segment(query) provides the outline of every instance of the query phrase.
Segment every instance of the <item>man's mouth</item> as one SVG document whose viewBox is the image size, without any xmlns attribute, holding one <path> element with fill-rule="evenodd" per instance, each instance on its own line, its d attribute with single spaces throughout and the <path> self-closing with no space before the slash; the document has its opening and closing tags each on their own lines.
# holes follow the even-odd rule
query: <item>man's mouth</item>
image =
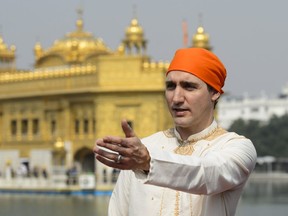
<svg viewBox="0 0 288 216">
<path fill-rule="evenodd" d="M 184 115 L 186 111 L 190 111 L 189 110 L 184 108 L 172 107 L 172 109 L 175 114 L 175 115 L 180 116 Z"/>
</svg>

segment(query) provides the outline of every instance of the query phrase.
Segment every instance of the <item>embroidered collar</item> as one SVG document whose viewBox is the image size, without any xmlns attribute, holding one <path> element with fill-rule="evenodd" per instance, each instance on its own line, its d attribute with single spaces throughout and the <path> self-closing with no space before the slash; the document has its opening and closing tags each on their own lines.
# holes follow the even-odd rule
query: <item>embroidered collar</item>
<svg viewBox="0 0 288 216">
<path fill-rule="evenodd" d="M 176 129 L 174 128 L 164 131 L 164 134 L 168 137 L 172 138 L 176 138 L 178 142 L 178 146 L 174 149 L 174 153 L 184 155 L 191 155 L 194 151 L 194 144 L 201 140 L 208 140 L 208 141 L 212 140 L 221 135 L 227 132 L 227 131 L 222 128 L 218 126 L 217 122 L 214 120 L 211 124 L 210 126 L 203 130 L 198 133 L 189 136 L 187 140 L 182 140 L 180 135 Z"/>
<path fill-rule="evenodd" d="M 211 123 L 212 124 L 203 130 L 195 134 L 189 136 L 187 140 L 182 140 L 181 136 L 180 135 L 176 129 L 175 127 L 173 130 L 174 136 L 175 136 L 180 144 L 181 145 L 188 143 L 195 142 L 199 141 L 200 140 L 204 139 L 210 136 L 217 129 L 218 125 L 216 121 L 215 120 Z"/>
</svg>

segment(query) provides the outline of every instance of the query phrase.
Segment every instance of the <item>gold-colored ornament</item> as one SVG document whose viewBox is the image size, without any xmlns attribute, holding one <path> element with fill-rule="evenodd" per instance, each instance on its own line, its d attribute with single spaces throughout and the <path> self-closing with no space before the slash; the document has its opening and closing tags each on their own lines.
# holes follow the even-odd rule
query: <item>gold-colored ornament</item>
<svg viewBox="0 0 288 216">
<path fill-rule="evenodd" d="M 175 149 L 174 148 L 174 153 L 182 155 L 192 155 L 192 154 L 194 151 L 194 146 L 198 141 L 203 140 L 209 141 L 214 139 L 219 136 L 227 132 L 227 131 L 220 127 L 217 127 L 208 134 L 203 137 L 200 137 L 196 139 L 187 140 L 183 141 L 184 140 L 178 140 L 178 141 L 180 145 Z"/>
</svg>

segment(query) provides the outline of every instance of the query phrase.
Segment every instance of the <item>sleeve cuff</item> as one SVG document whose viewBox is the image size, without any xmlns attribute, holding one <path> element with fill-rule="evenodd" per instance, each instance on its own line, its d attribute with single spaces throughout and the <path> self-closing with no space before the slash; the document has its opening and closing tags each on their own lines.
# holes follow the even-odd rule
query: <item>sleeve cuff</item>
<svg viewBox="0 0 288 216">
<path fill-rule="evenodd" d="M 140 182 L 145 183 L 147 182 L 149 174 L 149 171 L 140 170 L 136 169 L 138 170 L 133 170 L 134 173 L 136 178 L 140 181 Z"/>
</svg>

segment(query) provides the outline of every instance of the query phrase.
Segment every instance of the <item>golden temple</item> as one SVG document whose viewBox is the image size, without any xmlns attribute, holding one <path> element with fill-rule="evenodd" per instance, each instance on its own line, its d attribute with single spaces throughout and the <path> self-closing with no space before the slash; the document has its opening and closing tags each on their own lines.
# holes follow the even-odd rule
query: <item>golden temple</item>
<svg viewBox="0 0 288 216">
<path fill-rule="evenodd" d="M 96 138 L 110 134 L 123 136 L 120 125 L 120 120 L 126 118 L 139 137 L 143 137 L 160 130 L 166 129 L 172 125 L 164 97 L 164 87 L 165 73 L 170 62 L 155 61 L 149 57 L 146 52 L 147 41 L 145 37 L 144 31 L 137 18 L 133 18 L 129 26 L 125 29 L 124 38 L 115 50 L 108 48 L 102 39 L 94 37 L 91 33 L 85 31 L 81 12 L 76 22 L 76 29 L 55 42 L 50 48 L 44 49 L 38 41 L 34 47 L 35 62 L 32 70 L 20 70 L 15 67 L 15 53 L 17 48 L 13 45 L 8 47 L 0 35 L 0 154 L 0 171 L 8 164 L 15 168 L 21 163 L 31 166 L 45 167 L 49 173 L 56 166 L 72 167 L 77 162 L 82 172 L 96 173 L 96 177 L 102 175 L 108 168 L 96 163 L 92 150 Z M 199 26 L 192 39 L 192 46 L 210 49 L 209 38 L 203 27 Z"/>
</svg>

